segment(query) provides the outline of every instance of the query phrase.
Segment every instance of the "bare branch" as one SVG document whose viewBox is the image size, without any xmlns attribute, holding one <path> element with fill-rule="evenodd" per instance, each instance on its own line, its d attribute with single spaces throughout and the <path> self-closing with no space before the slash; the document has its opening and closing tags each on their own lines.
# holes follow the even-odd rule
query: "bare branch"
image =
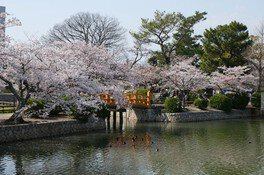
<svg viewBox="0 0 264 175">
<path fill-rule="evenodd" d="M 49 42 L 60 41 L 68 42 L 72 43 L 76 41 L 84 41 L 89 44 L 99 46 L 103 46 L 109 48 L 117 47 L 121 45 L 124 39 L 125 30 L 120 25 L 118 21 L 114 18 L 102 16 L 98 14 L 86 13 L 82 12 L 72 16 L 64 21 L 63 23 L 55 25 L 49 32 L 47 36 L 44 37 L 45 41 Z"/>
</svg>

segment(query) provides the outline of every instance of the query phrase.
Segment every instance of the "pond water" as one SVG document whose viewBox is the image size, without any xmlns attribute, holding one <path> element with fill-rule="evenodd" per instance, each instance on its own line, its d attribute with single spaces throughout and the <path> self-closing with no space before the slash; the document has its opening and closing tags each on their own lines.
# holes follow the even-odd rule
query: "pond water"
<svg viewBox="0 0 264 175">
<path fill-rule="evenodd" d="M 122 132 L 115 132 L 111 131 L 55 138 L 34 140 L 0 145 L 0 175 L 19 174 L 91 174 L 167 174 L 230 174 L 234 175 L 251 174 L 264 174 L 264 120 L 254 120 L 238 120 L 218 121 L 194 123 L 171 123 L 167 124 L 161 123 L 131 124 L 126 123 Z"/>
</svg>

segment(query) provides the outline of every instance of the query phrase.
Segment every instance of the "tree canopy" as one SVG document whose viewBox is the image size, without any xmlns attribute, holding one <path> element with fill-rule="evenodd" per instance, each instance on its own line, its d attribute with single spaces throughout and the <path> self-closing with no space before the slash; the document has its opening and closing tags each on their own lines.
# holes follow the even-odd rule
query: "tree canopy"
<svg viewBox="0 0 264 175">
<path fill-rule="evenodd" d="M 164 12 L 156 11 L 153 19 L 141 19 L 141 25 L 140 29 L 138 33 L 131 33 L 135 40 L 137 40 L 145 44 L 151 46 L 151 55 L 149 61 L 150 64 L 155 65 L 170 65 L 172 60 L 176 56 L 181 55 L 192 56 L 198 52 L 200 46 L 198 42 L 197 42 L 200 36 L 194 34 L 194 25 L 205 19 L 206 12 L 195 12 L 195 14 L 191 16 L 187 17 L 180 13 L 168 13 Z M 153 49 L 156 45 L 160 49 Z"/>
<path fill-rule="evenodd" d="M 220 66 L 233 67 L 237 66 L 241 66 L 245 64 L 247 60 L 243 56 L 243 52 L 252 44 L 252 40 L 250 39 L 248 30 L 246 25 L 235 21 L 234 21 L 229 24 L 224 25 L 220 25 L 215 28 L 206 29 L 204 33 L 204 37 L 202 38 L 203 50 L 204 51 L 201 57 L 201 69 L 207 72 L 212 72 L 216 70 Z"/>
<path fill-rule="evenodd" d="M 94 14 L 86 12 L 81 12 L 72 16 L 64 21 L 63 23 L 55 25 L 49 32 L 47 36 L 44 37 L 46 41 L 50 42 L 59 41 L 68 42 L 72 43 L 77 41 L 81 41 L 90 44 L 94 46 L 103 46 L 108 48 L 119 47 L 122 43 L 124 39 L 125 30 L 120 25 L 117 19 L 105 16 L 101 16 L 100 14 Z"/>
</svg>

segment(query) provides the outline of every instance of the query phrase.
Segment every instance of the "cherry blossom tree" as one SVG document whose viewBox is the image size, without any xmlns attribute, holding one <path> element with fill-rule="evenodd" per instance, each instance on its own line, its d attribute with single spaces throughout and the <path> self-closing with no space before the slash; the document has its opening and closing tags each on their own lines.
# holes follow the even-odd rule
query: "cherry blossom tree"
<svg viewBox="0 0 264 175">
<path fill-rule="evenodd" d="M 217 88 L 222 91 L 225 88 L 227 88 L 236 92 L 239 91 L 246 91 L 251 90 L 255 88 L 257 83 L 257 78 L 250 72 L 252 72 L 251 69 L 246 66 L 239 66 L 231 68 L 222 67 L 218 68 L 219 70 L 212 73 L 210 77 L 210 80 L 212 87 Z"/>
<path fill-rule="evenodd" d="M 4 66 L 0 72 L 0 85 L 4 86 L 14 95 L 18 102 L 15 114 L 9 119 L 18 123 L 23 122 L 22 117 L 25 105 L 30 97 L 31 93 L 37 91 L 37 81 L 35 80 L 41 79 L 39 71 L 41 60 L 35 59 L 34 55 L 37 47 L 32 44 L 18 44 L 13 46 L 9 45 L 6 45 L 5 50 L 6 54 L 0 58 L 1 62 Z"/>
<path fill-rule="evenodd" d="M 27 102 L 31 97 L 46 100 L 46 112 L 42 111 L 44 117 L 57 104 L 62 105 L 67 103 L 73 104 L 82 110 L 81 108 L 86 106 L 93 107 L 98 107 L 98 93 L 102 93 L 111 92 L 116 99 L 117 103 L 121 104 L 124 98 L 120 97 L 124 89 L 124 85 L 128 84 L 132 76 L 127 76 L 129 72 L 122 63 L 120 63 L 110 57 L 106 50 L 101 47 L 93 47 L 85 43 L 79 42 L 73 44 L 65 43 L 52 43 L 48 45 L 42 45 L 37 41 L 33 41 L 25 43 L 15 44 L 11 44 L 6 38 L 1 41 L 1 57 L 0 86 L 5 87 L 11 91 L 17 99 L 18 103 L 15 114 L 10 119 L 10 121 L 23 122 L 23 116 L 26 109 Z M 16 25 L 20 25 L 20 23 L 16 18 L 8 19 L 5 24 L 0 26 L 2 37 L 6 27 L 10 27 Z M 6 14 L 1 14 L 0 18 L 6 18 Z M 67 96 L 68 100 L 63 99 Z"/>
<path fill-rule="evenodd" d="M 134 64 L 132 68 L 131 69 L 131 75 L 133 76 L 133 80 L 131 80 L 131 83 L 133 83 L 133 85 L 142 84 L 147 85 L 145 84 L 152 83 L 153 83 L 154 80 L 159 80 L 160 78 L 160 74 L 159 76 L 160 70 L 158 67 L 154 67 L 149 65 L 143 64 L 141 64 L 137 63 L 139 64 Z"/>
<path fill-rule="evenodd" d="M 208 88 L 209 84 L 209 77 L 199 69 L 196 66 L 192 65 L 193 59 L 194 58 L 188 58 L 190 59 L 185 59 L 171 66 L 164 68 L 164 69 L 161 73 L 164 82 L 164 86 L 168 87 L 172 87 L 177 90 L 178 90 L 185 96 L 186 91 L 191 91 Z M 183 103 L 185 106 L 185 99 L 183 99 Z"/>
<path fill-rule="evenodd" d="M 5 37 L 5 29 L 9 27 L 18 26 L 22 25 L 21 24 L 21 23 L 18 19 L 14 17 L 10 18 L 7 17 L 11 16 L 7 13 L 0 13 L 0 17 L 1 21 L 4 21 L 4 23 L 1 23 L 0 26 L 0 35 L 1 37 Z"/>
<path fill-rule="evenodd" d="M 2 61 L 7 67 L 0 72 L 0 83 L 12 92 L 15 96 L 18 102 L 16 113 L 9 119 L 16 122 L 23 122 L 23 118 L 27 102 L 32 97 L 46 101 L 46 109 L 42 111 L 42 116 L 47 116 L 48 112 L 58 105 L 66 107 L 66 110 L 70 111 L 69 104 L 74 104 L 75 108 L 86 115 L 91 114 L 91 111 L 86 111 L 87 107 L 92 108 L 98 108 L 99 98 L 97 94 L 111 92 L 119 105 L 122 105 L 124 97 L 123 96 L 124 87 L 130 83 L 131 78 L 130 71 L 121 63 L 111 58 L 105 48 L 88 45 L 83 42 L 70 43 L 58 42 L 47 45 L 43 45 L 37 41 L 31 41 L 31 42 L 12 45 L 7 48 L 7 53 L 5 57 Z"/>
<path fill-rule="evenodd" d="M 262 22 L 258 28 L 256 30 L 256 36 L 253 36 L 253 41 L 254 41 L 253 45 L 248 48 L 245 52 L 245 56 L 248 61 L 255 71 L 255 74 L 258 78 L 257 86 L 257 90 L 260 91 L 262 86 L 264 86 L 263 82 L 264 80 L 264 22 Z"/>
</svg>

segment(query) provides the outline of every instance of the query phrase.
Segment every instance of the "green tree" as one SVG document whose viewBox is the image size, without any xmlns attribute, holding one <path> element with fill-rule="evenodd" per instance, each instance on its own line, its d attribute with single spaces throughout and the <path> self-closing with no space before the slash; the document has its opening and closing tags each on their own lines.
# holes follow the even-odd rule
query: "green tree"
<svg viewBox="0 0 264 175">
<path fill-rule="evenodd" d="M 186 17 L 179 13 L 169 13 L 157 11 L 154 14 L 154 19 L 141 19 L 141 25 L 140 29 L 138 33 L 131 33 L 135 40 L 139 41 L 145 45 L 151 46 L 151 56 L 149 62 L 153 65 L 169 65 L 171 62 L 173 57 L 180 55 L 192 56 L 196 53 L 200 46 L 198 42 L 200 36 L 192 34 L 194 33 L 193 28 L 195 24 L 205 19 L 206 12 L 195 12 L 194 16 Z M 160 48 L 156 50 L 152 48 Z M 159 47 L 155 47 L 155 45 Z"/>
<path fill-rule="evenodd" d="M 243 52 L 252 44 L 252 40 L 250 39 L 248 31 L 247 26 L 238 22 L 234 21 L 227 25 L 220 25 L 213 29 L 212 28 L 205 30 L 204 34 L 204 38 L 202 38 L 203 49 L 203 53 L 201 57 L 201 69 L 209 73 L 214 71 L 220 66 L 232 67 L 236 66 L 243 65 L 247 62 L 243 56 Z"/>
</svg>

